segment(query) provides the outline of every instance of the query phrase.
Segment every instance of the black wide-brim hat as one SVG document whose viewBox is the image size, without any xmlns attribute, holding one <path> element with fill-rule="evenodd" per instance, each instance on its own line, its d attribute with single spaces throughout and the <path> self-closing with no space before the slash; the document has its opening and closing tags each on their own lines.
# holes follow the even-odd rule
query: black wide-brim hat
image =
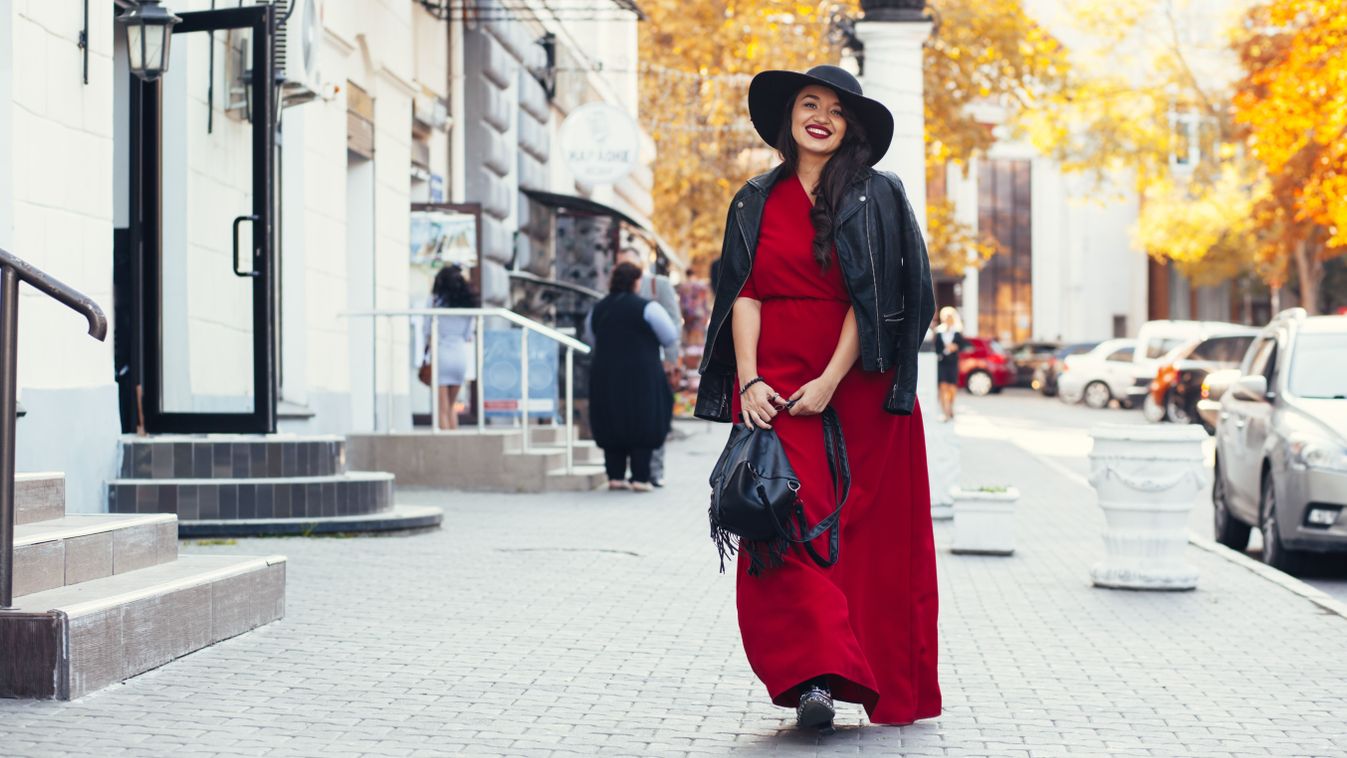
<svg viewBox="0 0 1347 758">
<path fill-rule="evenodd" d="M 864 96 L 860 82 L 846 70 L 832 65 L 818 65 L 803 73 L 785 70 L 769 70 L 757 74 L 751 82 L 748 96 L 750 117 L 757 132 L 774 149 L 784 119 L 788 117 L 787 105 L 800 90 L 809 85 L 822 85 L 835 91 L 847 112 L 853 119 L 861 124 L 871 148 L 868 164 L 874 165 L 885 155 L 891 142 L 894 130 L 893 116 L 887 108 L 878 101 Z"/>
</svg>

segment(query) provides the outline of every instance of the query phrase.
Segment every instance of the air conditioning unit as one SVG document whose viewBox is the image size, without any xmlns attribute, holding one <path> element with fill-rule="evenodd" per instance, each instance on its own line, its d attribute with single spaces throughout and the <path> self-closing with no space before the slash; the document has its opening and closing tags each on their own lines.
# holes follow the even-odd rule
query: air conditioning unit
<svg viewBox="0 0 1347 758">
<path fill-rule="evenodd" d="M 281 79 L 281 107 L 304 103 L 324 95 L 324 87 L 318 66 L 319 51 L 322 41 L 321 3 L 317 0 L 276 0 L 276 17 L 284 20 L 277 32 L 275 47 L 275 67 Z"/>
</svg>

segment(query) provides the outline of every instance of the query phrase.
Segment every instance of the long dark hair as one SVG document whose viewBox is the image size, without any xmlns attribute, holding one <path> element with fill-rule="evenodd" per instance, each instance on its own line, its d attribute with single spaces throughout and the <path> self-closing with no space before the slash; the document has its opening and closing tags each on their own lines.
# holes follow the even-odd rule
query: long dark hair
<svg viewBox="0 0 1347 758">
<path fill-rule="evenodd" d="M 432 296 L 437 307 L 462 308 L 472 308 L 478 306 L 478 299 L 464 275 L 461 267 L 457 265 L 449 265 L 440 269 L 435 278 L 432 287 Z"/>
<path fill-rule="evenodd" d="M 829 267 L 834 237 L 834 221 L 837 207 L 846 189 L 869 164 L 871 149 L 863 127 L 844 105 L 841 112 L 847 125 L 842 143 L 823 167 L 816 189 L 815 202 L 810 214 L 815 230 L 812 249 L 815 260 L 824 271 Z M 776 140 L 776 147 L 788 172 L 793 175 L 797 170 L 799 153 L 792 131 L 794 105 L 800 93 L 797 92 L 788 99 L 786 114 Z"/>
</svg>

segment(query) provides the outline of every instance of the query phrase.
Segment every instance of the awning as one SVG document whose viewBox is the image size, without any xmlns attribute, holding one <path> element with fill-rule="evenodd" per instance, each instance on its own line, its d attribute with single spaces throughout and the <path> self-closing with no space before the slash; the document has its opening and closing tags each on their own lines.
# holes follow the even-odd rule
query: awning
<svg viewBox="0 0 1347 758">
<path fill-rule="evenodd" d="M 590 199 L 578 196 L 521 188 L 522 192 L 532 199 L 544 205 L 578 214 L 604 216 L 615 218 L 639 230 L 650 238 L 660 253 L 670 261 L 674 270 L 681 272 L 687 268 L 687 262 L 657 234 L 621 210 Z"/>
</svg>

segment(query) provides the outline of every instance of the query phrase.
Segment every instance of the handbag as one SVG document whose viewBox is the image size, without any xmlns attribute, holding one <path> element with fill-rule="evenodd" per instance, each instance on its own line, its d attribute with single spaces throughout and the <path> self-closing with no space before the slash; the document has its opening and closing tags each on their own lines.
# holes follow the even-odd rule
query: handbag
<svg viewBox="0 0 1347 758">
<path fill-rule="evenodd" d="M 822 412 L 825 450 L 832 478 L 836 508 L 811 528 L 806 522 L 800 482 L 775 431 L 736 423 L 710 477 L 711 497 L 709 512 L 711 535 L 720 555 L 722 574 L 726 557 L 742 550 L 750 559 L 749 576 L 756 576 L 769 567 L 780 565 L 792 544 L 802 544 L 815 563 L 824 568 L 834 565 L 839 557 L 840 514 L 849 492 L 851 475 L 840 423 L 834 410 L 830 406 Z M 826 533 L 828 537 L 828 557 L 823 557 L 814 548 L 811 542 Z"/>
<path fill-rule="evenodd" d="M 423 355 L 422 363 L 419 367 L 417 374 L 418 380 L 423 384 L 427 386 L 432 386 L 432 368 L 429 355 L 429 348 L 428 345 Z"/>
</svg>

